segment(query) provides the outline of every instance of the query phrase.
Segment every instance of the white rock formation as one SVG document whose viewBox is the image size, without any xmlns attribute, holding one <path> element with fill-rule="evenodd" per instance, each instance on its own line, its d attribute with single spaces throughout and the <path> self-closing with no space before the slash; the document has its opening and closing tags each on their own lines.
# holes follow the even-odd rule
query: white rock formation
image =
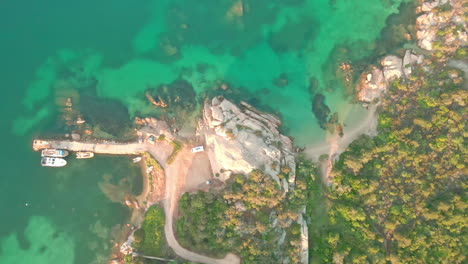
<svg viewBox="0 0 468 264">
<path fill-rule="evenodd" d="M 255 109 L 246 103 L 242 103 L 240 107 L 221 97 L 215 97 L 209 102 L 205 103 L 203 113 L 203 122 L 200 134 L 204 135 L 213 173 L 214 174 L 219 174 L 219 180 L 226 180 L 233 173 L 238 173 L 247 174 L 256 169 L 260 169 L 270 176 L 287 192 L 295 180 L 295 159 L 293 153 L 293 145 L 291 139 L 285 136 L 280 134 L 278 128 L 281 123 L 279 119 L 269 114 L 263 113 Z M 289 167 L 291 171 L 289 174 L 289 185 L 286 180 L 280 181 L 278 176 L 280 172 L 280 168 L 285 166 Z"/>
<path fill-rule="evenodd" d="M 425 2 L 421 4 L 420 10 L 423 12 L 428 12 L 432 10 L 434 8 L 440 5 L 444 4 L 448 2 L 448 0 L 434 0 L 436 1 L 429 2 Z"/>
<path fill-rule="evenodd" d="M 385 91 L 387 86 L 384 77 L 383 72 L 377 67 L 373 66 L 369 72 L 364 72 L 361 76 L 360 83 L 358 87 L 358 98 L 360 101 L 371 102 L 375 99 L 379 97 Z"/>
<path fill-rule="evenodd" d="M 413 65 L 422 63 L 423 59 L 423 56 L 421 55 L 417 55 L 413 54 L 410 50 L 406 50 L 403 60 L 403 64 L 402 65 L 404 76 L 408 78 L 411 74 L 413 69 Z"/>
<path fill-rule="evenodd" d="M 389 83 L 390 82 L 397 78 L 404 77 L 408 78 L 411 75 L 414 65 L 422 63 L 423 59 L 422 55 L 414 55 L 411 50 L 406 50 L 404 57 L 402 59 L 396 56 L 392 55 L 384 57 L 381 61 L 382 70 L 375 66 L 372 66 L 370 70 L 365 72 L 361 75 L 359 83 L 357 88 L 358 92 L 357 96 L 359 101 L 367 102 L 371 102 L 375 99 L 380 97 L 381 94 L 385 92 Z"/>
<path fill-rule="evenodd" d="M 381 64 L 383 68 L 383 74 L 386 81 L 388 82 L 401 77 L 403 73 L 402 63 L 402 59 L 396 56 L 391 55 L 385 57 L 381 60 Z"/>
</svg>

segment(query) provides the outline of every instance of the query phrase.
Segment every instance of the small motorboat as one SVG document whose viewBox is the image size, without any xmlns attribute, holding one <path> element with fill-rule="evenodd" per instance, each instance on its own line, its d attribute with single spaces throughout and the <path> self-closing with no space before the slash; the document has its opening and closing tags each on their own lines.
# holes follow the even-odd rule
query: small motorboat
<svg viewBox="0 0 468 264">
<path fill-rule="evenodd" d="M 76 158 L 79 159 L 85 159 L 92 158 L 94 157 L 94 153 L 92 152 L 88 152 L 83 151 L 79 152 L 76 152 Z"/>
<path fill-rule="evenodd" d="M 132 163 L 136 163 L 142 160 L 142 157 L 136 157 L 135 158 L 134 157 L 132 161 L 134 162 Z"/>
<path fill-rule="evenodd" d="M 146 172 L 149 173 L 153 171 L 154 167 L 152 166 L 151 166 L 147 168 Z"/>
<path fill-rule="evenodd" d="M 42 149 L 41 156 L 44 157 L 55 157 L 62 158 L 68 156 L 69 152 L 65 150 L 57 149 L 44 149 L 43 151 Z"/>
<path fill-rule="evenodd" d="M 44 167 L 62 167 L 66 165 L 67 163 L 67 161 L 65 159 L 53 157 L 43 157 L 41 160 L 41 165 Z"/>
</svg>

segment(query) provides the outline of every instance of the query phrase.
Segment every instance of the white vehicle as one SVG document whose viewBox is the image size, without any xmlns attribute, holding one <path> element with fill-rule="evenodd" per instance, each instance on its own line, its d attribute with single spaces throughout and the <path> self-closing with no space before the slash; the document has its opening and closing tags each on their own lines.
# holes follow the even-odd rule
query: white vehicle
<svg viewBox="0 0 468 264">
<path fill-rule="evenodd" d="M 197 146 L 191 149 L 192 154 L 193 153 L 202 152 L 204 151 L 204 147 L 202 146 Z"/>
<path fill-rule="evenodd" d="M 45 167 L 62 167 L 66 165 L 67 163 L 67 161 L 61 158 L 47 157 L 43 157 L 41 160 L 41 165 Z"/>
</svg>

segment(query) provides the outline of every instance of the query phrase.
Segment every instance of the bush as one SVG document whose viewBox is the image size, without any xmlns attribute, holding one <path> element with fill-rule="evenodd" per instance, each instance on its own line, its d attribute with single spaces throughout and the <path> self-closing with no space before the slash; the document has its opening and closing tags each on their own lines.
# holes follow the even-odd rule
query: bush
<svg viewBox="0 0 468 264">
<path fill-rule="evenodd" d="M 168 164 L 172 164 L 174 161 L 178 153 L 182 148 L 182 143 L 178 141 L 173 141 L 171 142 L 173 146 L 174 147 L 172 152 L 167 161 Z"/>
<path fill-rule="evenodd" d="M 152 206 L 146 213 L 145 217 L 140 230 L 135 231 L 135 241 L 134 245 L 137 250 L 142 252 L 146 255 L 155 256 L 167 256 L 167 249 L 165 243 L 164 225 L 165 223 L 165 215 L 162 209 L 158 206 Z M 140 242 L 136 241 L 139 240 Z"/>
</svg>

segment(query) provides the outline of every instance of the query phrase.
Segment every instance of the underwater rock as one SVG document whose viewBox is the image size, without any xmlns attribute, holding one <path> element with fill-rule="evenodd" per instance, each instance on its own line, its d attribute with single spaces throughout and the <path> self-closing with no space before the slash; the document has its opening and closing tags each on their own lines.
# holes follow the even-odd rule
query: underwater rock
<svg viewBox="0 0 468 264">
<path fill-rule="evenodd" d="M 158 97 L 158 101 L 155 100 L 151 94 L 148 91 L 144 93 L 146 97 L 150 102 L 152 104 L 156 107 L 160 107 L 164 108 L 168 106 L 167 105 L 164 101 L 159 95 Z"/>
<path fill-rule="evenodd" d="M 131 123 L 130 116 L 126 107 L 121 103 L 115 100 L 99 98 L 99 97 L 83 95 L 81 98 L 79 108 L 84 119 L 88 120 L 89 124 L 92 126 L 98 126 L 103 131 L 116 137 L 122 136 L 130 126 Z"/>
<path fill-rule="evenodd" d="M 319 32 L 320 24 L 311 17 L 303 17 L 296 19 L 287 21 L 278 31 L 272 32 L 268 40 L 270 45 L 275 52 L 301 51 L 306 47 L 308 43 L 312 42 Z"/>
<path fill-rule="evenodd" d="M 230 21 L 236 18 L 241 17 L 244 15 L 244 8 L 243 1 L 241 0 L 237 0 L 239 1 L 234 2 L 230 9 L 226 12 L 226 18 L 229 22 Z"/>
<path fill-rule="evenodd" d="M 81 138 L 80 134 L 74 133 L 72 133 L 71 136 L 72 140 L 77 141 L 81 139 Z"/>
<path fill-rule="evenodd" d="M 274 80 L 274 85 L 277 87 L 281 88 L 287 86 L 289 82 L 288 76 L 284 73 L 282 73 L 279 77 Z"/>
<path fill-rule="evenodd" d="M 325 96 L 319 93 L 314 96 L 312 100 L 312 111 L 317 119 L 319 124 L 322 129 L 326 129 L 329 118 L 331 111 L 329 107 L 325 104 Z"/>
</svg>

